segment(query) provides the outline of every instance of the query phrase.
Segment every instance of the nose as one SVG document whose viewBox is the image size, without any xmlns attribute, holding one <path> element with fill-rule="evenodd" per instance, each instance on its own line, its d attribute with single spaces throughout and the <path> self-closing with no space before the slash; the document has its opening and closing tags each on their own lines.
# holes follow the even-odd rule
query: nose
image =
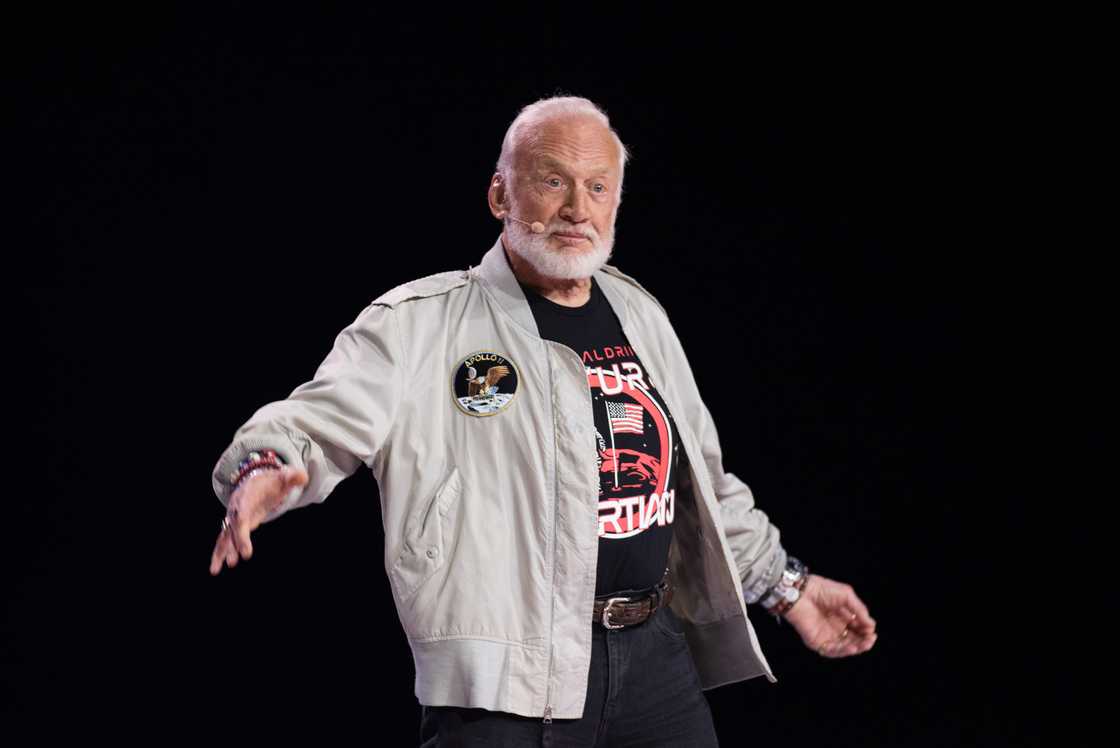
<svg viewBox="0 0 1120 748">
<path fill-rule="evenodd" d="M 559 216 L 572 223 L 581 223 L 588 220 L 590 216 L 589 207 L 589 198 L 582 187 L 578 186 L 576 188 L 569 191 L 569 196 L 559 211 Z"/>
</svg>

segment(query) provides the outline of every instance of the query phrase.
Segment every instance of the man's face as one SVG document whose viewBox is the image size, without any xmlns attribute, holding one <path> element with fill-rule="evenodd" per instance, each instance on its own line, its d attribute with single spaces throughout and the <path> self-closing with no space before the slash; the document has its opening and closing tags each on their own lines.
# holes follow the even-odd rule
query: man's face
<svg viewBox="0 0 1120 748">
<path fill-rule="evenodd" d="M 542 275 L 555 278 L 587 278 L 610 257 L 613 246 L 615 221 L 620 196 L 619 149 L 609 129 L 591 117 L 578 115 L 548 120 L 523 139 L 513 159 L 512 180 L 507 186 L 507 198 L 513 216 L 529 223 L 539 220 L 545 227 L 545 233 L 533 234 L 527 225 L 505 218 L 505 234 L 511 250 L 523 257 Z"/>
</svg>

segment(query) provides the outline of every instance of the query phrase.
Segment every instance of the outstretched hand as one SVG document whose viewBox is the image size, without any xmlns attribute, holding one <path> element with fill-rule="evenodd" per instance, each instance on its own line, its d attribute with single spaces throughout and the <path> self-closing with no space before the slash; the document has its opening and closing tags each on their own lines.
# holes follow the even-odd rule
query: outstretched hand
<svg viewBox="0 0 1120 748">
<path fill-rule="evenodd" d="M 229 520 L 219 533 L 210 561 L 210 575 L 217 575 L 223 567 L 223 562 L 231 568 L 242 558 L 249 559 L 253 552 L 250 535 L 274 509 L 280 505 L 292 489 L 307 484 L 309 476 L 304 469 L 287 466 L 276 469 L 264 470 L 245 480 L 229 498 L 226 516 Z"/>
<path fill-rule="evenodd" d="M 868 651 L 877 639 L 876 622 L 870 615 L 866 606 L 855 593 L 852 586 L 814 574 L 809 574 L 799 600 L 782 616 L 796 629 L 805 645 L 822 656 L 836 658 L 854 655 Z"/>
</svg>

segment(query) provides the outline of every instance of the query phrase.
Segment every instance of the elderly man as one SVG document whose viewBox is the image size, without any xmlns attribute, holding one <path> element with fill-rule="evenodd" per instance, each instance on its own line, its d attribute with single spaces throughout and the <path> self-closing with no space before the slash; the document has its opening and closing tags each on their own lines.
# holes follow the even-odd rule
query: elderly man
<svg viewBox="0 0 1120 748">
<path fill-rule="evenodd" d="M 778 532 L 741 480 L 724 469 L 718 435 L 666 311 L 649 292 L 609 263 L 628 152 L 599 108 L 582 97 L 553 97 L 525 107 L 509 127 L 488 192 L 490 209 L 504 230 L 477 267 L 435 274 L 396 287 L 374 300 L 342 331 L 312 380 L 259 409 L 238 431 L 213 470 L 213 487 L 228 511 L 211 558 L 211 574 L 252 556 L 251 531 L 293 508 L 322 500 L 362 463 L 373 471 L 380 488 L 385 534 L 385 568 L 416 667 L 415 692 L 423 711 L 420 739 L 430 746 L 467 738 L 491 745 L 537 745 L 547 735 L 554 745 L 589 746 L 653 739 L 663 745 L 717 745 L 704 690 L 761 675 L 776 683 L 745 610 L 750 602 L 791 623 L 806 645 L 828 658 L 866 652 L 876 641 L 875 622 L 850 586 L 814 574 L 782 548 Z"/>
</svg>

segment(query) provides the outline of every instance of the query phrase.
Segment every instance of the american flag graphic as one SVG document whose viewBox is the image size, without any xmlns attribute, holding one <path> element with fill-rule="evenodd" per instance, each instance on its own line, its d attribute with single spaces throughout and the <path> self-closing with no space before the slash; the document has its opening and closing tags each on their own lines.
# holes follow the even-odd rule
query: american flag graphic
<svg viewBox="0 0 1120 748">
<path fill-rule="evenodd" d="M 641 435 L 643 431 L 643 418 L 644 412 L 642 406 L 636 404 L 611 402 L 607 401 L 606 406 L 612 434 L 625 433 L 631 433 Z"/>
</svg>

